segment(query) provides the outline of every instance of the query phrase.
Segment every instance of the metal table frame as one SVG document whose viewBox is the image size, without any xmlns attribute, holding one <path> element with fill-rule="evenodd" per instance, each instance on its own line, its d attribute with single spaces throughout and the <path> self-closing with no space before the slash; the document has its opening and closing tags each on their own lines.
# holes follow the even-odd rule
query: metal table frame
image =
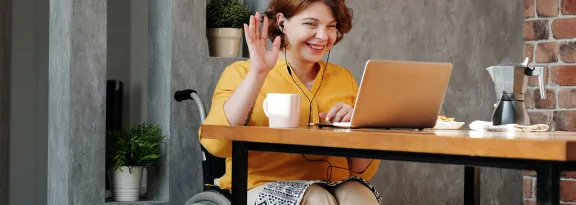
<svg viewBox="0 0 576 205">
<path fill-rule="evenodd" d="M 261 151 L 310 154 L 367 158 L 386 160 L 461 165 L 465 165 L 464 180 L 464 205 L 479 205 L 480 198 L 479 187 L 479 171 L 477 167 L 489 167 L 513 169 L 526 170 L 535 170 L 537 174 L 537 188 L 536 192 L 538 205 L 559 205 L 560 173 L 563 171 L 576 170 L 576 163 L 571 162 L 536 160 L 469 156 L 424 153 L 370 150 L 295 145 L 234 141 L 232 158 L 233 162 L 232 172 L 232 200 L 233 204 L 245 205 L 247 203 L 248 157 L 248 150 Z"/>
</svg>

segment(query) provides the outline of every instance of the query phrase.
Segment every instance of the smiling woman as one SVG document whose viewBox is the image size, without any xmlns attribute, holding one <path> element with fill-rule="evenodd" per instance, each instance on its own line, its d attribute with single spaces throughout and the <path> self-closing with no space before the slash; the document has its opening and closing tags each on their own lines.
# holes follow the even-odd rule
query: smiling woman
<svg viewBox="0 0 576 205">
<path fill-rule="evenodd" d="M 324 20 L 326 22 L 338 32 L 337 38 L 335 39 L 335 43 L 339 42 L 343 38 L 343 34 L 348 33 L 352 28 L 351 19 L 352 21 L 352 10 L 348 9 L 343 3 L 345 1 L 334 1 L 328 0 L 324 1 L 320 0 L 303 1 L 299 0 L 272 0 L 265 14 L 271 20 L 268 28 L 270 40 L 274 40 L 275 36 L 282 36 L 285 34 L 279 26 L 281 21 L 284 19 L 290 19 L 298 14 L 304 13 L 306 9 L 313 12 L 311 14 L 317 13 L 313 16 L 318 16 L 318 18 L 314 18 L 310 16 L 306 16 L 298 15 L 303 22 L 299 22 L 310 28 L 313 28 L 318 26 L 320 20 Z M 327 14 L 327 16 L 322 16 L 319 14 Z M 313 6 L 309 6 L 312 4 L 316 4 Z M 329 12 L 325 10 L 329 8 Z M 282 19 L 278 18 L 280 15 Z"/>
<path fill-rule="evenodd" d="M 321 60 L 322 56 L 329 52 L 334 45 L 343 39 L 344 35 L 352 29 L 351 18 L 352 20 L 352 11 L 346 7 L 343 0 L 310 0 L 306 1 L 294 0 L 272 0 L 264 15 L 271 20 L 268 26 L 268 37 L 272 40 L 277 37 L 281 37 L 281 47 L 284 50 L 282 54 L 288 59 L 297 76 L 304 81 L 310 81 L 316 76 L 317 72 L 314 68 L 308 69 L 315 63 Z M 306 75 L 306 70 L 312 71 Z"/>
<path fill-rule="evenodd" d="M 203 124 L 210 124 L 234 126 L 269 126 L 269 119 L 264 112 L 263 103 L 269 93 L 287 93 L 301 95 L 298 127 L 308 126 L 310 122 L 317 123 L 321 121 L 338 122 L 349 122 L 358 90 L 358 86 L 350 70 L 321 60 L 326 53 L 329 59 L 330 51 L 352 28 L 351 21 L 352 13 L 343 0 L 271 0 L 264 16 L 259 13 L 250 17 L 249 25 L 244 24 L 244 31 L 250 54 L 250 60 L 233 63 L 224 70 L 215 89 L 210 111 Z M 293 205 L 326 204 L 379 204 L 381 197 L 367 181 L 374 175 L 380 164 L 379 160 L 344 157 L 262 152 L 250 152 L 248 159 L 248 204 L 289 204 Z M 226 159 L 226 172 L 219 180 L 220 188 L 231 189 L 232 161 L 231 156 L 232 144 L 230 140 L 201 139 L 202 145 L 212 154 Z M 272 50 L 266 50 L 266 43 L 268 39 L 273 41 Z"/>
</svg>

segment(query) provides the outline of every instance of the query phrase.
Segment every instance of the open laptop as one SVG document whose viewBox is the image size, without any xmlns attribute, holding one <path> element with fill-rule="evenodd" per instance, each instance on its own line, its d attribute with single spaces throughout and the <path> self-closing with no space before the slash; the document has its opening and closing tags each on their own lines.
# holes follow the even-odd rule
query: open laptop
<svg viewBox="0 0 576 205">
<path fill-rule="evenodd" d="M 436 125 L 437 118 L 440 112 L 453 67 L 451 63 L 425 62 L 397 61 L 381 60 L 369 60 L 366 64 L 360 85 L 353 112 L 350 122 L 324 123 L 318 123 L 317 126 L 329 126 L 349 128 L 400 128 L 419 129 L 432 128 Z"/>
</svg>

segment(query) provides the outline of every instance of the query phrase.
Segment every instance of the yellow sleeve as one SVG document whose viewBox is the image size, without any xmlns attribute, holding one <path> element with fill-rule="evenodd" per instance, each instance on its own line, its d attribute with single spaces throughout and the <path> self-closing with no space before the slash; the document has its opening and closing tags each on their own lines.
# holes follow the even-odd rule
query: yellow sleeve
<svg viewBox="0 0 576 205">
<path fill-rule="evenodd" d="M 239 63 L 234 63 L 226 68 L 221 75 L 214 92 L 212 99 L 211 107 L 205 120 L 204 120 L 203 124 L 218 125 L 231 126 L 224 112 L 224 104 L 233 93 L 242 81 L 245 75 L 245 71 Z M 221 158 L 232 157 L 232 142 L 228 140 L 206 139 L 201 137 L 201 128 L 199 132 L 200 143 L 204 146 L 207 151 L 213 155 Z"/>
<path fill-rule="evenodd" d="M 348 71 L 351 79 L 350 78 L 353 94 L 354 92 L 353 96 L 352 101 L 354 104 L 356 101 L 356 99 L 359 89 L 358 85 L 351 71 Z M 355 106 L 353 105 L 352 105 L 353 107 Z"/>
<path fill-rule="evenodd" d="M 381 160 L 374 159 L 366 169 L 365 171 L 361 173 L 357 173 L 350 171 L 350 175 L 360 177 L 366 180 L 369 180 L 374 176 L 378 169 Z"/>
</svg>

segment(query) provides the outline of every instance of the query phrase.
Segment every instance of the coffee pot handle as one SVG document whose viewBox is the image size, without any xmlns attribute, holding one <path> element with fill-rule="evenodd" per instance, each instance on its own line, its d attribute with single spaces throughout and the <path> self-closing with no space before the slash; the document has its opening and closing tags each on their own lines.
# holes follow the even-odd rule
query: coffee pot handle
<svg viewBox="0 0 576 205">
<path fill-rule="evenodd" d="M 540 92 L 540 95 L 541 99 L 546 99 L 546 91 L 544 83 L 545 83 L 545 78 L 544 80 L 545 75 L 544 71 L 544 67 L 534 67 L 534 68 L 532 71 L 532 76 L 538 76 L 538 80 Z"/>
</svg>

